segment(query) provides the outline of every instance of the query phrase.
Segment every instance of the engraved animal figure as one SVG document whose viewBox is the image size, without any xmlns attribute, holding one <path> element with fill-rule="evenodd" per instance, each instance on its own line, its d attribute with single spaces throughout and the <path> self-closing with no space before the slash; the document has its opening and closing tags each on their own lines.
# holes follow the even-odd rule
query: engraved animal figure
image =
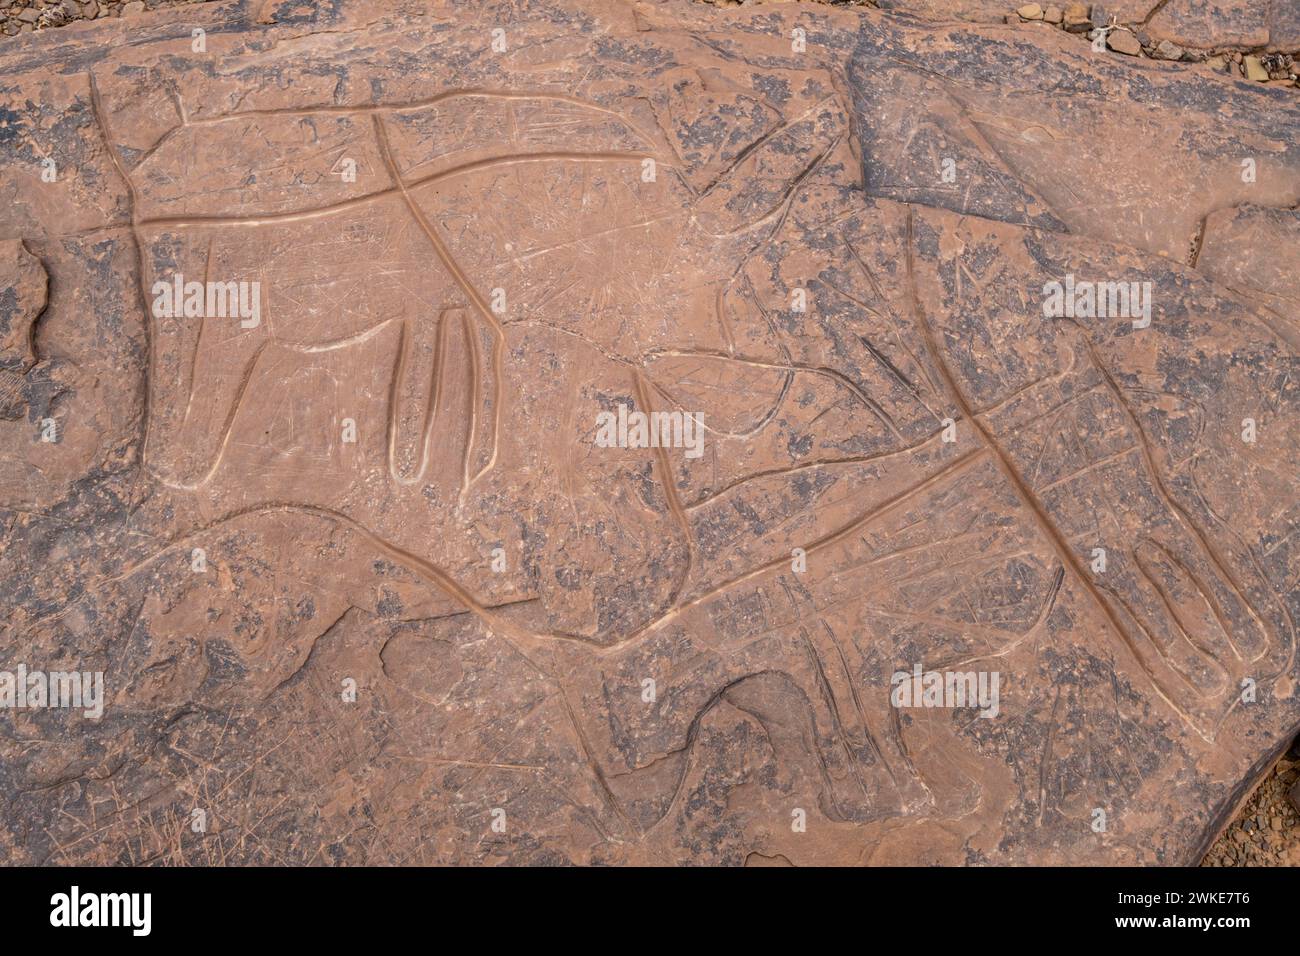
<svg viewBox="0 0 1300 956">
<path fill-rule="evenodd" d="M 147 287 L 181 273 L 188 282 L 261 281 L 263 322 L 255 329 L 215 317 L 154 319 L 146 464 L 167 485 L 188 491 L 209 487 L 241 431 L 236 418 L 260 377 L 298 354 L 321 362 L 297 373 L 306 392 L 389 388 L 385 442 L 389 475 L 397 485 L 452 484 L 462 497 L 497 463 L 505 391 L 506 324 L 516 320 L 553 323 L 638 363 L 651 348 L 682 345 L 668 333 L 653 341 L 632 322 L 669 332 L 677 313 L 715 310 L 720 289 L 688 286 L 698 270 L 677 268 L 687 287 L 668 282 L 680 263 L 735 263 L 774 227 L 802 172 L 841 133 L 842 113 L 830 102 L 782 128 L 703 190 L 683 178 L 661 132 L 643 129 L 606 107 L 553 95 L 462 93 L 411 106 L 350 111 L 310 109 L 224 117 L 175 129 L 133 171 Z M 223 153 L 229 142 L 271 140 L 281 158 L 270 170 L 237 159 L 195 184 L 184 174 L 193 157 Z M 332 354 L 365 347 L 381 337 L 392 351 L 390 384 L 363 372 L 343 381 L 325 362 Z M 611 260 L 600 283 L 589 282 L 593 258 Z M 290 447 L 311 443 L 297 433 L 284 440 Z M 644 321 L 647 310 L 664 315 L 658 324 Z"/>
</svg>

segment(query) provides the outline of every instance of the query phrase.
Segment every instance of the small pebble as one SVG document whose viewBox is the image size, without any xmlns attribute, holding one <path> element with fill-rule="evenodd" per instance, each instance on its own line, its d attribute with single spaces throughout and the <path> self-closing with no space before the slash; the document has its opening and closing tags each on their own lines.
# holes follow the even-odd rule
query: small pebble
<svg viewBox="0 0 1300 956">
<path fill-rule="evenodd" d="M 1138 56 L 1141 52 L 1141 46 L 1136 36 L 1129 31 L 1121 29 L 1111 30 L 1107 37 L 1107 46 L 1114 51 L 1131 56 Z"/>
<path fill-rule="evenodd" d="M 1184 52 L 1182 48 L 1166 39 L 1160 41 L 1154 48 L 1151 55 L 1157 59 L 1168 60 L 1173 61 L 1181 59 Z"/>
<path fill-rule="evenodd" d="M 1063 14 L 1063 18 L 1066 29 L 1071 32 L 1084 32 L 1091 27 L 1088 15 L 1088 8 L 1082 3 L 1071 3 L 1066 6 Z"/>
</svg>

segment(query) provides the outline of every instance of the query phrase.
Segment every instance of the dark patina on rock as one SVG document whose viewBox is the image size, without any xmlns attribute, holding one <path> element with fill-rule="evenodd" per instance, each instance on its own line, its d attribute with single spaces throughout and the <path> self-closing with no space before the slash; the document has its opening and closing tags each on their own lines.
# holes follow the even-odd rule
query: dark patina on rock
<svg viewBox="0 0 1300 956">
<path fill-rule="evenodd" d="M 1295 270 L 1300 108 L 1291 94 L 1151 61 L 1099 55 L 1065 32 L 994 24 L 928 25 L 872 10 L 542 0 L 396 11 L 381 3 L 202 5 L 117 20 L 10 40 L 0 56 L 0 603 L 0 667 L 104 673 L 104 716 L 51 708 L 0 709 L 0 855 L 24 863 L 727 863 L 1145 864 L 1194 862 L 1300 722 L 1294 618 L 1300 613 L 1300 505 L 1294 459 L 1300 408 Z M 698 414 L 703 449 L 597 443 L 601 413 Z M 896 706 L 897 676 L 914 671 L 997 676 L 997 706 Z M 258 315 L 159 309 L 176 278 L 256 292 Z M 1104 305 L 1044 314 L 1052 285 L 1101 288 Z M 1115 310 L 1120 282 L 1150 307 L 1146 317 Z"/>
</svg>

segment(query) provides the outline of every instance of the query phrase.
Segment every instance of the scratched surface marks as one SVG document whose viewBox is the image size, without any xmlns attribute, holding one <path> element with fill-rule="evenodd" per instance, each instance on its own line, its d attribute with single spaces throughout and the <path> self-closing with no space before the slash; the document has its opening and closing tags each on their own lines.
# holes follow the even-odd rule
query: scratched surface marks
<svg viewBox="0 0 1300 956">
<path fill-rule="evenodd" d="M 927 26 L 870 10 L 718 10 L 692 5 L 562 0 L 509 4 L 211 4 L 12 41 L 0 58 L 0 667 L 104 672 L 104 717 L 50 709 L 0 710 L 0 853 L 11 863 L 1176 863 L 1196 860 L 1253 777 L 1300 725 L 1294 617 L 1300 612 L 1296 254 L 1300 112 L 1291 96 L 1175 65 L 1094 55 L 1074 38 L 989 25 Z M 1000 713 L 891 707 L 890 675 L 914 666 L 1001 674 Z M 1150 283 L 1153 319 L 1043 317 L 1043 284 L 1065 278 Z M 596 416 L 618 408 L 703 415 L 703 449 L 600 447 Z M 258 282 L 260 319 L 154 314 L 154 283 Z"/>
</svg>

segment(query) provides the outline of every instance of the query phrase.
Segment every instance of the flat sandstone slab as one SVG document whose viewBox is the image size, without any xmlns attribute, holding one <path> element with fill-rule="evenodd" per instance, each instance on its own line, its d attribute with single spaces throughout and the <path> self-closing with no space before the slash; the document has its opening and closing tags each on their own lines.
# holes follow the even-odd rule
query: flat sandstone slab
<svg viewBox="0 0 1300 956">
<path fill-rule="evenodd" d="M 14 863 L 437 863 L 1156 864 L 1198 860 L 1256 775 L 1300 727 L 1295 621 L 1300 612 L 1300 511 L 1294 453 L 1300 435 L 1295 210 L 1300 194 L 1300 107 L 1292 94 L 1173 64 L 1116 57 L 1064 33 L 794 5 L 742 11 L 682 3 L 540 0 L 510 4 L 208 4 L 15 39 L 0 49 L 0 769 L 6 784 L 0 855 Z M 50 707 L 70 685 L 39 694 L 43 674 L 88 674 L 80 708 Z"/>
</svg>

